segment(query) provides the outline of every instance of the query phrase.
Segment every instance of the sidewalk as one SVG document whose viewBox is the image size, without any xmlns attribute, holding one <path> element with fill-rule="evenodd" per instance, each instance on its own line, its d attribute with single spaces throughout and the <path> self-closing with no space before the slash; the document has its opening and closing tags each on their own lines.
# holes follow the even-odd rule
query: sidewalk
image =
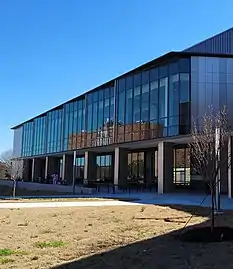
<svg viewBox="0 0 233 269">
<path fill-rule="evenodd" d="M 94 195 L 81 195 L 67 196 L 69 195 L 52 197 L 51 196 L 35 197 L 19 197 L 21 198 L 57 198 L 94 198 L 117 199 L 114 201 L 80 201 L 51 202 L 32 202 L 28 203 L 24 202 L 16 202 L 12 203 L 8 202 L 7 203 L 1 202 L 0 204 L 0 208 L 12 208 L 51 207 L 58 207 L 99 206 L 136 205 L 150 204 L 163 205 L 175 204 L 178 205 L 188 205 L 199 206 L 203 200 L 207 196 L 204 194 L 174 193 L 159 195 L 156 193 L 144 192 L 146 193 L 139 193 L 135 192 L 130 194 L 126 193 L 111 194 L 101 193 L 97 193 Z M 226 209 L 233 210 L 233 199 L 229 199 L 225 194 L 221 198 L 221 209 Z M 210 207 L 211 203 L 209 195 L 203 203 L 202 206 L 206 207 Z M 130 198 L 136 201 L 128 201 L 126 200 Z M 121 201 L 125 199 L 125 201 Z"/>
</svg>

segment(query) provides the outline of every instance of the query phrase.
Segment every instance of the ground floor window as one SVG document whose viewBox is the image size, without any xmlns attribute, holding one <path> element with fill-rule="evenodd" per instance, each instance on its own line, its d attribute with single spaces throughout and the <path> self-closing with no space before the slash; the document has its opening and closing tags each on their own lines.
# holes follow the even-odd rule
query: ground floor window
<svg viewBox="0 0 233 269">
<path fill-rule="evenodd" d="M 128 156 L 128 178 L 132 179 L 132 178 L 140 180 L 144 180 L 145 175 L 144 174 L 145 169 L 144 156 L 144 152 L 135 152 L 133 153 L 129 153 Z"/>
<path fill-rule="evenodd" d="M 113 180 L 113 172 L 112 159 L 112 155 L 101 155 L 96 157 L 96 162 L 97 168 L 96 166 L 97 172 L 97 180 L 100 180 L 104 182 L 112 182 Z"/>
<path fill-rule="evenodd" d="M 83 184 L 84 174 L 84 160 L 85 160 L 83 156 L 80 156 L 76 157 L 76 169 L 75 174 L 76 184 Z"/>
<path fill-rule="evenodd" d="M 173 176 L 173 182 L 177 185 L 190 185 L 190 148 L 186 147 L 187 148 L 182 148 L 174 149 L 174 157 Z"/>
</svg>

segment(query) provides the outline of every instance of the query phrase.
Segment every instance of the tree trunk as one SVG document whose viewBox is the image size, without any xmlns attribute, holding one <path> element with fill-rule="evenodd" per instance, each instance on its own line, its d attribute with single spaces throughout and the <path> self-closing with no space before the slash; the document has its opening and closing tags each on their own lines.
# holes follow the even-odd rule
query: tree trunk
<svg viewBox="0 0 233 269">
<path fill-rule="evenodd" d="M 13 194 L 12 195 L 14 199 L 16 195 L 16 184 L 17 184 L 16 180 L 13 180 Z"/>
</svg>

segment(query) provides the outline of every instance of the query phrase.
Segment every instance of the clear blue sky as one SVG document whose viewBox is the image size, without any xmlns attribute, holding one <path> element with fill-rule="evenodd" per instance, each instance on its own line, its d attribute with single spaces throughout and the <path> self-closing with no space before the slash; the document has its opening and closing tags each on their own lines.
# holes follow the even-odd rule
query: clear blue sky
<svg viewBox="0 0 233 269">
<path fill-rule="evenodd" d="M 38 0 L 0 0 L 0 139 L 0 152 L 11 148 L 13 135 L 10 127 L 30 118 L 86 91 L 122 73 L 171 50 L 180 50 L 233 26 L 232 14 L 233 6 L 233 0 L 176 0 Z"/>
</svg>

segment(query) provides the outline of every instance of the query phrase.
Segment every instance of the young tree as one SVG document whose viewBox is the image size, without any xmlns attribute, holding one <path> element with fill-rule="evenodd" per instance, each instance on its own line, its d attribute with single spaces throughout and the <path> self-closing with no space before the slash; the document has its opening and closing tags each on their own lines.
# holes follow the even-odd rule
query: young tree
<svg viewBox="0 0 233 269">
<path fill-rule="evenodd" d="M 3 152 L 0 156 L 0 161 L 3 165 L 4 167 L 5 178 L 7 178 L 13 180 L 13 192 L 12 196 L 15 197 L 16 191 L 17 180 L 21 178 L 22 178 L 23 173 L 24 169 L 23 161 L 19 159 L 11 158 L 13 157 L 12 150 L 10 150 Z"/>
<path fill-rule="evenodd" d="M 192 141 L 190 144 L 192 160 L 192 165 L 195 171 L 200 174 L 205 181 L 209 186 L 210 191 L 211 195 L 211 231 L 214 231 L 215 204 L 216 194 L 220 200 L 220 169 L 225 166 L 229 167 L 230 163 L 230 157 L 227 149 L 230 136 L 230 127 L 228 123 L 227 111 L 225 107 L 219 111 L 216 112 L 211 106 L 205 115 L 199 119 L 199 121 L 194 120 L 191 132 L 192 137 Z M 221 154 L 224 150 L 226 154 Z"/>
</svg>

